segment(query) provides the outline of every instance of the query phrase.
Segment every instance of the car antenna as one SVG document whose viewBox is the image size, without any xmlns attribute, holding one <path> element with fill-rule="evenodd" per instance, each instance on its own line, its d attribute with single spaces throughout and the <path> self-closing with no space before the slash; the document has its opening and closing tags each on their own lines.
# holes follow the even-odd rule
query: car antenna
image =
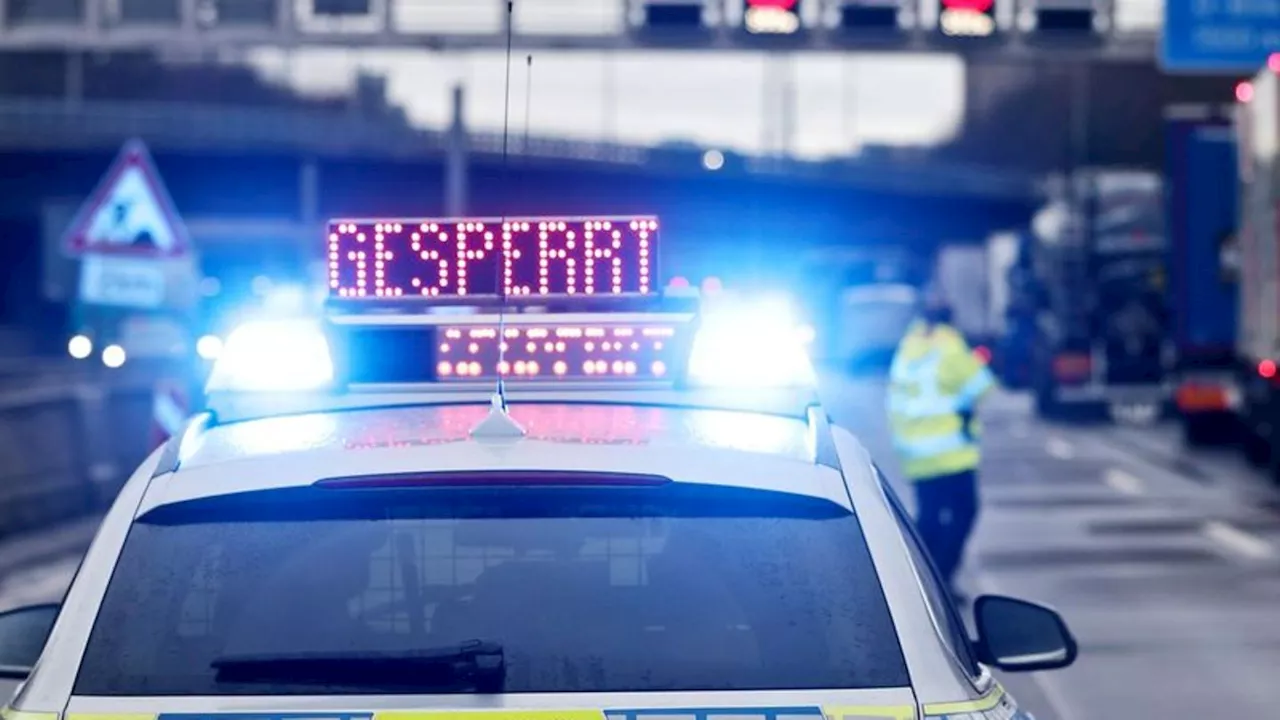
<svg viewBox="0 0 1280 720">
<path fill-rule="evenodd" d="M 526 98 L 524 125 L 525 123 L 522 151 L 526 158 L 526 166 L 528 162 L 530 137 L 531 117 L 532 77 L 532 72 L 533 56 L 531 54 L 526 57 L 526 65 L 527 69 L 526 80 Z"/>
<path fill-rule="evenodd" d="M 495 271 L 496 286 L 500 294 L 497 340 L 498 346 L 498 357 L 495 392 L 491 399 L 491 406 L 488 415 L 471 430 L 471 437 L 495 439 L 524 437 L 526 431 L 509 416 L 504 377 L 506 339 L 505 334 L 505 320 L 507 301 L 507 289 L 504 283 L 504 270 L 507 260 L 506 247 L 507 217 L 504 211 L 498 224 L 504 234 Z M 513 10 L 514 0 L 506 2 L 506 42 L 503 131 L 502 136 L 502 185 L 504 189 L 509 181 L 509 136 L 511 87 L 511 67 L 514 21 Z"/>
</svg>

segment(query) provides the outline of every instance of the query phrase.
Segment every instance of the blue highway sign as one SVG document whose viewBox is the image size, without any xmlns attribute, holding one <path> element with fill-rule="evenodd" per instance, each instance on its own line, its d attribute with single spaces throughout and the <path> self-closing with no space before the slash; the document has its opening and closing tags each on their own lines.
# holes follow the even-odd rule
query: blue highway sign
<svg viewBox="0 0 1280 720">
<path fill-rule="evenodd" d="M 1269 55 L 1280 50 L 1280 0 L 1166 0 L 1160 58 L 1162 67 L 1167 71 L 1190 72 L 1253 73 L 1265 65 Z"/>
</svg>

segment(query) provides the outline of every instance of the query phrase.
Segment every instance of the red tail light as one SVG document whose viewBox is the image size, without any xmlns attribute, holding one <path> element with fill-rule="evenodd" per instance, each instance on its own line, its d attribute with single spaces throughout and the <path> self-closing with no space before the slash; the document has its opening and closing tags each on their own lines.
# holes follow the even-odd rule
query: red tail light
<svg viewBox="0 0 1280 720">
<path fill-rule="evenodd" d="M 1192 382 L 1185 382 L 1178 387 L 1175 394 L 1176 405 L 1179 409 L 1187 412 L 1227 410 L 1230 406 L 1230 400 L 1227 389 L 1221 385 Z"/>
<path fill-rule="evenodd" d="M 979 345 L 974 350 L 974 354 L 982 363 L 986 364 L 990 362 L 992 357 L 992 353 L 990 349 L 985 346 Z"/>
<path fill-rule="evenodd" d="M 1092 371 L 1091 358 L 1086 354 L 1063 354 L 1055 357 L 1052 365 L 1054 377 L 1060 380 L 1078 380 L 1087 377 Z"/>
<path fill-rule="evenodd" d="M 1260 376 L 1267 379 L 1271 379 L 1275 377 L 1277 373 L 1277 365 L 1275 361 L 1268 359 L 1264 359 L 1258 363 L 1258 372 Z"/>
</svg>

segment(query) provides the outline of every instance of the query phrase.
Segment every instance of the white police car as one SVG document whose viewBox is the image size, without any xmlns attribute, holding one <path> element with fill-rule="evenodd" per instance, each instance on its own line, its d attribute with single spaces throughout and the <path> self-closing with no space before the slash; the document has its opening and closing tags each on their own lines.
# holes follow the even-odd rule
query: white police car
<svg viewBox="0 0 1280 720">
<path fill-rule="evenodd" d="M 0 673 L 25 680 L 4 715 L 12 720 L 781 720 L 1025 717 L 989 672 L 1065 667 L 1076 657 L 1075 642 L 1053 610 L 992 595 L 975 603 L 979 640 L 972 641 L 937 581 L 903 510 L 855 437 L 830 425 L 813 392 L 811 370 L 789 329 L 749 302 L 711 313 L 653 291 L 657 224 L 651 217 L 584 219 L 342 221 L 330 228 L 333 302 L 322 321 L 265 321 L 233 332 L 210 380 L 209 409 L 139 468 L 115 502 L 61 606 L 19 610 L 0 616 Z"/>
</svg>

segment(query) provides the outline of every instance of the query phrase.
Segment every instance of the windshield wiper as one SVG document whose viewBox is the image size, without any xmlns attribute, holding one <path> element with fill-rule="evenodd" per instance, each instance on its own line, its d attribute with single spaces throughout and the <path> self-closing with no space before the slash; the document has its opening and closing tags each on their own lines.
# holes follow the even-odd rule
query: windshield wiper
<svg viewBox="0 0 1280 720">
<path fill-rule="evenodd" d="M 215 681 L 230 683 L 266 683 L 396 687 L 412 686 L 439 691 L 472 691 L 484 693 L 502 693 L 505 676 L 505 660 L 502 645 L 496 643 L 473 640 L 454 645 L 404 652 L 317 652 L 282 654 L 251 654 L 222 656 L 212 662 L 211 667 L 217 671 Z"/>
</svg>

